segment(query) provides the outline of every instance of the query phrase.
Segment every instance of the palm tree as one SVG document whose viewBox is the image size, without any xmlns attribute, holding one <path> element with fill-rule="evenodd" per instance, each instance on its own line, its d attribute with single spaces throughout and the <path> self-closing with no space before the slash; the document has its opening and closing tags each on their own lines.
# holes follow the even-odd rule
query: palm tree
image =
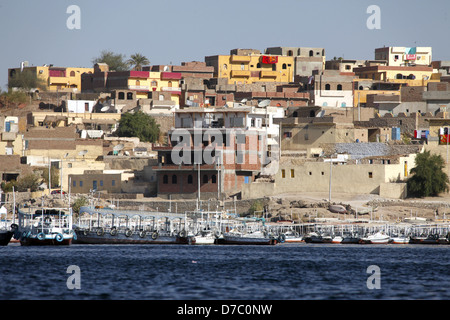
<svg viewBox="0 0 450 320">
<path fill-rule="evenodd" d="M 131 55 L 127 62 L 130 66 L 134 66 L 134 68 L 133 69 L 137 71 L 141 71 L 143 66 L 146 65 L 150 64 L 150 62 L 147 57 L 138 53 L 134 53 L 136 54 Z"/>
</svg>

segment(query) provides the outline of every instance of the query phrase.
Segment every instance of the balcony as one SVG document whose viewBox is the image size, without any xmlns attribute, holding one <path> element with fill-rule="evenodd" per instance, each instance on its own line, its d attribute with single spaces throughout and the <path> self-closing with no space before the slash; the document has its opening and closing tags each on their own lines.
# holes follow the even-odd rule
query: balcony
<svg viewBox="0 0 450 320">
<path fill-rule="evenodd" d="M 261 71 L 261 78 L 274 78 L 278 77 L 279 73 L 276 71 Z"/>
<path fill-rule="evenodd" d="M 169 92 L 173 94 L 181 94 L 181 88 L 177 87 L 161 87 L 161 89 L 160 90 L 164 92 Z"/>
<path fill-rule="evenodd" d="M 232 70 L 231 73 L 231 77 L 248 77 L 246 78 L 250 77 L 251 73 L 250 71 L 244 70 Z"/>
<path fill-rule="evenodd" d="M 150 89 L 150 87 L 148 86 L 143 86 L 129 85 L 128 88 L 129 90 L 142 91 L 149 91 Z"/>
</svg>

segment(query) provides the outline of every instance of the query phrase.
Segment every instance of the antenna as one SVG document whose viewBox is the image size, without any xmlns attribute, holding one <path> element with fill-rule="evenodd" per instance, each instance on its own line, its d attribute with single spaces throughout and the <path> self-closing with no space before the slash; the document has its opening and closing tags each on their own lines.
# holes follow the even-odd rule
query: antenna
<svg viewBox="0 0 450 320">
<path fill-rule="evenodd" d="M 124 148 L 124 144 L 120 144 L 116 145 L 114 148 L 113 146 L 113 151 L 119 151 L 123 149 Z"/>
<path fill-rule="evenodd" d="M 264 100 L 258 103 L 258 107 L 265 107 L 270 105 L 271 100 L 267 99 L 265 100 Z"/>
</svg>

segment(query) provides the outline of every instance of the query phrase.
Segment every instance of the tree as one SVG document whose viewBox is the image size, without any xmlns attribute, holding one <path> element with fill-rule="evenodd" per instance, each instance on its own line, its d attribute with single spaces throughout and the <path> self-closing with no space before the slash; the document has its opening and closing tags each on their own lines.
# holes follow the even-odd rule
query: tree
<svg viewBox="0 0 450 320">
<path fill-rule="evenodd" d="M 19 192 L 26 192 L 29 188 L 31 192 L 37 191 L 41 178 L 38 174 L 34 173 L 30 173 L 30 174 L 23 176 L 19 176 L 19 177 L 16 184 L 18 193 Z"/>
<path fill-rule="evenodd" d="M 146 65 L 150 64 L 150 62 L 147 57 L 138 53 L 134 53 L 136 54 L 131 55 L 130 59 L 127 60 L 128 65 L 130 66 L 134 66 L 134 68 L 133 69 L 137 71 L 141 71 L 143 66 Z"/>
<path fill-rule="evenodd" d="M 443 170 L 445 167 L 445 163 L 441 155 L 433 154 L 432 156 L 429 150 L 419 154 L 415 158 L 416 166 L 411 171 L 412 175 L 407 182 L 407 186 L 408 194 L 412 196 L 419 197 L 437 196 L 440 193 L 449 190 L 449 179 L 447 174 Z"/>
<path fill-rule="evenodd" d="M 141 141 L 146 142 L 154 142 L 158 140 L 159 136 L 160 128 L 159 124 L 156 123 L 155 119 L 141 111 L 135 113 L 126 113 L 122 114 L 116 134 L 120 137 L 138 137 Z"/>
<path fill-rule="evenodd" d="M 117 54 L 111 51 L 105 50 L 103 50 L 100 55 L 99 57 L 93 59 L 92 62 L 93 64 L 100 63 L 104 63 L 108 64 L 110 70 L 119 71 L 127 71 L 129 70 L 129 66 L 127 62 L 125 60 L 125 55 L 119 54 Z"/>
<path fill-rule="evenodd" d="M 39 78 L 36 74 L 29 70 L 25 70 L 20 72 L 15 72 L 10 78 L 8 84 L 8 88 L 19 88 L 28 91 L 35 88 L 38 88 L 42 90 L 45 90 L 47 86 L 45 82 L 42 78 Z"/>
</svg>

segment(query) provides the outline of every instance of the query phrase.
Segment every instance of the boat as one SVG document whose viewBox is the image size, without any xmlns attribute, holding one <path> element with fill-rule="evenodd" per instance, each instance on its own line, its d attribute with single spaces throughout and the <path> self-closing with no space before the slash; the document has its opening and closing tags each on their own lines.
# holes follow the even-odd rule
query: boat
<svg viewBox="0 0 450 320">
<path fill-rule="evenodd" d="M 73 243 L 80 244 L 193 244 L 197 241 L 194 236 L 188 235 L 185 222 L 185 216 L 173 213 L 145 213 L 141 211 L 127 211 L 106 209 L 100 208 L 80 207 L 80 215 L 74 228 L 77 238 Z"/>
<path fill-rule="evenodd" d="M 422 234 L 417 236 L 418 235 L 411 236 L 410 243 L 415 244 L 441 244 L 440 237 L 438 234 L 430 234 L 426 235 Z"/>
<path fill-rule="evenodd" d="M 384 233 L 385 232 L 378 231 L 377 233 L 369 235 L 369 236 L 361 238 L 361 239 L 360 243 L 371 244 L 386 244 L 390 242 L 391 240 L 390 236 Z"/>
<path fill-rule="evenodd" d="M 395 244 L 409 244 L 410 242 L 410 237 L 405 235 L 396 235 L 392 237 L 392 243 Z"/>
<path fill-rule="evenodd" d="M 332 239 L 331 243 L 333 243 L 337 244 L 342 243 L 343 239 L 343 237 L 341 236 L 336 236 L 332 237 Z"/>
<path fill-rule="evenodd" d="M 347 213 L 347 209 L 344 206 L 340 205 L 330 205 L 329 207 L 329 211 L 331 211 L 333 213 L 343 213 L 341 214 Z"/>
<path fill-rule="evenodd" d="M 222 241 L 217 242 L 223 244 L 247 245 L 274 245 L 278 243 L 278 240 L 274 237 L 270 235 L 266 232 L 258 231 L 250 233 L 236 232 L 230 231 L 232 232 L 224 232 Z"/>
<path fill-rule="evenodd" d="M 304 237 L 304 241 L 307 243 L 331 243 L 332 241 L 332 237 L 329 235 L 322 235 L 315 232 L 312 232 L 310 233 Z"/>
<path fill-rule="evenodd" d="M 25 246 L 62 245 L 70 245 L 75 235 L 74 231 L 72 229 L 72 208 L 50 208 L 42 207 L 40 208 L 23 208 L 18 210 L 19 222 L 18 226 L 20 245 Z"/>
<path fill-rule="evenodd" d="M 10 224 L 11 222 L 7 220 L 7 210 L 3 205 L 0 209 L 0 246 L 5 246 L 9 244 L 18 227 L 18 225 L 14 223 Z"/>
<path fill-rule="evenodd" d="M 287 243 L 295 243 L 304 242 L 304 238 L 297 232 L 289 231 L 285 233 L 284 234 L 285 237 L 284 242 Z"/>
<path fill-rule="evenodd" d="M 195 236 L 195 244 L 203 244 L 201 245 L 210 244 L 215 244 L 217 238 L 218 239 L 220 237 L 220 233 L 218 232 L 215 233 L 211 230 L 204 230 L 206 231 L 201 231 L 196 235 Z"/>
</svg>

